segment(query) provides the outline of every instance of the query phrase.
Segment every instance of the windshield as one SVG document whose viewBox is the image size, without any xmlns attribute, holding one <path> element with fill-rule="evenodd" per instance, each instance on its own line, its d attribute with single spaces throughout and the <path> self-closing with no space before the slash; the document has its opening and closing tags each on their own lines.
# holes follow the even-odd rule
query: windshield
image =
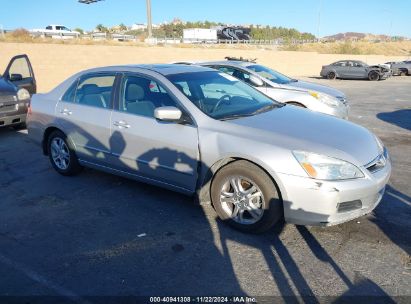
<svg viewBox="0 0 411 304">
<path fill-rule="evenodd" d="M 265 78 L 275 83 L 282 84 L 287 84 L 294 81 L 294 80 L 278 72 L 261 65 L 249 65 L 251 66 L 247 66 L 247 68 L 252 70 L 257 73 L 264 78 Z"/>
<path fill-rule="evenodd" d="M 199 108 L 199 109 L 212 118 L 223 120 L 255 115 L 282 106 L 282 104 L 274 101 L 250 86 L 225 73 L 209 71 L 205 72 L 184 73 L 165 76 Z"/>
</svg>

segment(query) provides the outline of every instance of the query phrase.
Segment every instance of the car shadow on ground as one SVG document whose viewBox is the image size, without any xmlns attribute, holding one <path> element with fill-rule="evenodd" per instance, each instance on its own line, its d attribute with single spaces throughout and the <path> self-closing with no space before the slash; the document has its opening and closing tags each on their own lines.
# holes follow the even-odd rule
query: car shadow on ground
<svg viewBox="0 0 411 304">
<path fill-rule="evenodd" d="M 407 130 L 411 131 L 411 109 L 402 109 L 397 111 L 389 112 L 385 112 L 379 113 L 376 115 L 379 119 L 397 126 Z"/>
<path fill-rule="evenodd" d="M 270 275 L 263 274 L 268 280 L 272 277 L 280 295 L 292 303 L 317 303 L 321 302 L 290 252 L 290 248 L 281 237 L 284 225 L 279 225 L 263 235 L 250 235 L 237 232 L 221 221 L 210 219 L 210 206 L 196 206 L 191 199 L 173 192 L 91 170 L 85 170 L 81 176 L 67 178 L 59 176 L 41 155 L 41 150 L 28 142 L 26 133 L 10 131 L 0 131 L 0 168 L 10 173 L 0 177 L 0 184 L 18 188 L 28 181 L 9 180 L 16 171 L 26 169 L 13 165 L 18 158 L 13 150 L 9 149 L 4 140 L 24 141 L 23 148 L 28 150 L 39 149 L 35 161 L 31 160 L 42 173 L 30 181 L 32 187 L 31 191 L 22 190 L 17 196 L 12 190 L 0 205 L 0 218 L 7 212 L 13 212 L 13 217 L 6 216 L 8 231 L 24 246 L 18 246 L 3 239 L 4 231 L 0 231 L 2 254 L 12 257 L 59 282 L 64 282 L 81 295 L 167 295 L 247 295 L 256 296 L 243 288 L 251 278 L 238 276 L 242 263 L 252 270 L 254 261 L 238 255 L 229 248 L 233 243 L 259 251 L 263 257 Z M 392 302 L 389 296 L 372 281 L 364 277 L 353 282 L 311 232 L 309 228 L 298 226 L 297 231 L 317 260 L 329 264 L 335 273 L 346 286 L 346 292 L 333 300 L 338 303 L 346 301 L 346 297 L 355 295 L 384 296 L 387 304 Z M 168 149 L 154 149 L 146 152 L 152 159 L 156 159 L 155 166 L 148 166 L 154 176 L 158 167 L 173 169 L 183 162 L 192 163 L 188 155 Z M 401 241 L 387 230 L 383 212 L 377 211 L 377 224 L 396 243 Z M 9 286 L 4 281 L 6 277 L 3 269 L 0 286 Z M 30 287 L 21 286 L 21 291 L 30 294 Z M 95 141 L 85 130 L 81 130 L 82 134 Z M 6 289 L 0 288 L 0 294 L 6 293 Z M 42 263 L 45 257 L 49 260 L 46 264 Z M 392 192 L 402 198 L 401 193 Z"/>
</svg>

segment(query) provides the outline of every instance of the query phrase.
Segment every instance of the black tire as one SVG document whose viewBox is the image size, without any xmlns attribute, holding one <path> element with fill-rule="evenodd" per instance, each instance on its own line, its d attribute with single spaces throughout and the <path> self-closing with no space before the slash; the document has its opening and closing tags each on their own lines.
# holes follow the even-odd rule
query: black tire
<svg viewBox="0 0 411 304">
<path fill-rule="evenodd" d="M 328 78 L 326 79 L 332 80 L 336 79 L 336 73 L 332 71 L 328 73 L 326 77 Z"/>
<path fill-rule="evenodd" d="M 260 233 L 268 230 L 283 219 L 283 204 L 276 186 L 272 179 L 260 168 L 247 161 L 241 160 L 230 163 L 219 170 L 214 176 L 211 187 L 211 198 L 213 206 L 220 219 L 227 223 L 238 230 L 249 233 Z M 261 216 L 256 222 L 247 224 L 236 221 L 224 208 L 221 198 L 225 185 L 230 184 L 229 180 L 233 177 L 240 177 L 252 181 L 257 187 L 258 192 L 263 195 L 257 199 L 261 205 L 259 211 Z M 248 210 L 242 211 L 243 217 L 248 216 L 252 222 L 254 220 Z M 234 214 L 234 204 L 233 203 L 232 210 Z M 241 202 L 238 199 L 237 203 Z M 248 204 L 245 204 L 250 208 Z"/>
<path fill-rule="evenodd" d="M 17 130 L 21 130 L 26 129 L 26 124 L 24 123 L 20 123 L 16 125 L 11 126 L 13 127 L 13 129 Z"/>
<path fill-rule="evenodd" d="M 62 131 L 56 130 L 51 133 L 47 140 L 47 150 L 50 161 L 53 167 L 56 171 L 62 175 L 66 176 L 70 176 L 78 174 L 83 168 L 79 163 L 72 144 L 67 138 L 67 137 Z M 69 159 L 67 167 L 64 169 L 59 167 L 55 160 L 53 159 L 52 144 L 54 139 L 59 140 L 59 139 L 63 141 L 67 149 L 67 154 Z"/>
<path fill-rule="evenodd" d="M 368 79 L 371 81 L 378 81 L 380 78 L 380 74 L 379 76 L 378 72 L 374 71 L 371 71 L 368 75 Z"/>
<path fill-rule="evenodd" d="M 303 108 L 305 108 L 307 107 L 302 104 L 297 102 L 289 101 L 291 102 L 286 102 L 286 104 L 295 106 Z"/>
<path fill-rule="evenodd" d="M 406 76 L 407 74 L 407 72 L 403 71 L 399 71 L 399 76 Z"/>
</svg>

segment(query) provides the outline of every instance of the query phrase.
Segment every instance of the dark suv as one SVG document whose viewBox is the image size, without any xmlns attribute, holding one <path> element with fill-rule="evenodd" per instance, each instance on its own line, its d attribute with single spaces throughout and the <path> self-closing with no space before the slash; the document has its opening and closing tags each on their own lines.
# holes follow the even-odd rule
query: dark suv
<svg viewBox="0 0 411 304">
<path fill-rule="evenodd" d="M 25 127 L 26 117 L 31 95 L 36 93 L 36 82 L 32 67 L 27 55 L 19 55 L 12 58 L 7 67 L 3 75 L 0 75 L 0 127 L 7 126 L 12 126 L 16 128 L 21 128 Z"/>
</svg>

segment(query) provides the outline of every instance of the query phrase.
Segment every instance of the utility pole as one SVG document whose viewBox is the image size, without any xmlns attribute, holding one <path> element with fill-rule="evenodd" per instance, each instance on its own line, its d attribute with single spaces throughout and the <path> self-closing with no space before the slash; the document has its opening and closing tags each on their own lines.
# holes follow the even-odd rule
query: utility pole
<svg viewBox="0 0 411 304">
<path fill-rule="evenodd" d="M 323 0 L 320 0 L 319 7 L 318 17 L 317 32 L 317 36 L 319 43 L 320 41 L 320 33 L 321 19 L 321 15 L 323 4 Z"/>
<path fill-rule="evenodd" d="M 147 22 L 148 34 L 148 38 L 152 38 L 152 25 L 151 8 L 151 0 L 146 0 L 147 12 Z"/>
</svg>

